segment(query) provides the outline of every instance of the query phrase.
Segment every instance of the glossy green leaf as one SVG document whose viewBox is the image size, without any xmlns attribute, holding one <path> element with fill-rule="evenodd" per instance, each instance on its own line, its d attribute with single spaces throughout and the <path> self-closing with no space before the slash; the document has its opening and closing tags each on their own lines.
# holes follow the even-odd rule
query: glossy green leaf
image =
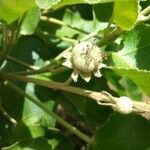
<svg viewBox="0 0 150 150">
<path fill-rule="evenodd" d="M 22 15 L 25 12 L 35 6 L 35 4 L 33 0 L 14 0 L 16 1 L 12 0 L 0 0 L 0 19 L 1 19 L 7 22 L 7 23 L 11 23 L 12 22 Z"/>
<path fill-rule="evenodd" d="M 29 139 L 24 139 L 18 142 L 17 142 L 14 144 L 8 147 L 3 148 L 2 150 L 41 150 L 42 147 L 42 150 L 52 150 L 51 146 L 45 138 L 37 138 L 33 139 L 35 138 L 31 138 Z"/>
<path fill-rule="evenodd" d="M 61 0 L 35 0 L 35 2 L 39 8 L 46 9 L 48 9 L 57 4 L 61 2 Z"/>
<path fill-rule="evenodd" d="M 138 1 L 136 0 L 114 0 L 113 18 L 114 22 L 120 27 L 126 30 L 130 30 L 135 24 L 138 16 Z"/>
<path fill-rule="evenodd" d="M 21 34 L 25 35 L 32 34 L 37 26 L 40 18 L 41 13 L 40 12 L 39 8 L 36 7 L 28 11 L 25 17 L 21 26 Z"/>
<path fill-rule="evenodd" d="M 129 115 L 125 115 L 115 114 L 111 116 L 109 121 L 105 126 L 100 129 L 95 133 L 93 141 L 89 149 L 90 150 L 99 150 L 97 149 L 106 150 L 112 149 L 115 150 L 143 150 L 149 147 L 150 145 L 149 141 L 150 137 L 149 128 L 150 130 L 150 125 L 147 120 L 138 115 L 131 114 Z"/>
</svg>

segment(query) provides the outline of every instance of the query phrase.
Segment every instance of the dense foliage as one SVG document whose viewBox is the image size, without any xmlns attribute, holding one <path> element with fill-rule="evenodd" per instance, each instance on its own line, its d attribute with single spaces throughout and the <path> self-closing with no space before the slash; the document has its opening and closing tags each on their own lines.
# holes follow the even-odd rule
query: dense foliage
<svg viewBox="0 0 150 150">
<path fill-rule="evenodd" d="M 46 0 L 0 0 L 0 149 L 5 150 L 77 150 L 81 149 L 96 150 L 146 150 L 150 149 L 150 103 L 149 99 L 150 93 L 150 0 Z M 81 51 L 78 55 L 79 43 L 81 46 Z M 82 54 L 82 49 L 85 50 L 85 55 Z M 90 43 L 85 46 L 84 43 Z M 64 66 L 65 62 L 69 63 Z M 95 52 L 92 48 L 96 48 Z M 83 67 L 87 64 L 87 68 Z"/>
</svg>

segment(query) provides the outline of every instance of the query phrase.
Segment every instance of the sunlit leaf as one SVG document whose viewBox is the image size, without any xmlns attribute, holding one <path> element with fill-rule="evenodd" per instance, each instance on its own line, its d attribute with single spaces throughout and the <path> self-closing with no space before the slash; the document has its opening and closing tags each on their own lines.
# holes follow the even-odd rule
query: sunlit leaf
<svg viewBox="0 0 150 150">
<path fill-rule="evenodd" d="M 34 115 L 30 115 L 21 120 L 13 130 L 12 135 L 11 137 L 10 135 L 9 142 L 10 143 L 12 144 L 23 139 L 31 138 L 35 138 L 43 136 L 45 133 L 45 129 L 40 125 L 40 121 L 38 117 L 39 116 Z"/>
<path fill-rule="evenodd" d="M 23 21 L 21 28 L 21 34 L 25 35 L 32 34 L 37 26 L 40 18 L 40 13 L 41 15 L 39 8 L 35 8 L 37 7 L 34 8 L 27 12 L 27 13 Z"/>
<path fill-rule="evenodd" d="M 90 4 L 92 4 L 105 3 L 112 2 L 114 0 L 83 0 L 86 2 Z"/>
<path fill-rule="evenodd" d="M 0 19 L 1 19 L 7 22 L 7 23 L 11 23 L 12 22 L 22 15 L 25 12 L 35 6 L 34 0 L 20 0 L 22 1 L 18 0 L 0 0 Z"/>
<path fill-rule="evenodd" d="M 134 81 L 139 87 L 143 89 L 145 93 L 149 95 L 150 91 L 150 88 L 148 83 L 150 82 L 150 71 L 149 73 L 150 67 L 150 58 L 149 60 L 150 53 L 149 48 L 150 50 L 150 26 L 144 25 L 139 25 L 132 30 L 126 34 L 121 44 L 122 49 L 120 51 L 113 53 L 112 54 L 108 64 L 113 67 L 112 69 L 121 75 L 125 77 L 128 77 Z"/>
<path fill-rule="evenodd" d="M 138 13 L 138 1 L 136 0 L 114 0 L 114 4 L 113 17 L 114 22 L 120 27 L 126 30 L 130 30 L 135 24 L 137 19 Z"/>
</svg>

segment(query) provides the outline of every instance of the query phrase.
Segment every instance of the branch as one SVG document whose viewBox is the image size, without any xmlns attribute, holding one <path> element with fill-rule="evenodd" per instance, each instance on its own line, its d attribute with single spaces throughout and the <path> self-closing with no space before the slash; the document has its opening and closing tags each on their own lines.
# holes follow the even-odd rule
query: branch
<svg viewBox="0 0 150 150">
<path fill-rule="evenodd" d="M 113 107 L 115 110 L 120 112 L 120 110 L 117 110 L 118 106 L 118 101 L 119 103 L 121 96 L 120 98 L 116 97 L 113 96 L 108 93 L 103 91 L 101 92 L 97 92 L 84 89 L 74 87 L 70 86 L 66 86 L 65 83 L 54 82 L 52 81 L 47 81 L 34 78 L 29 77 L 21 76 L 5 73 L 0 73 L 0 78 L 4 79 L 5 80 L 17 80 L 25 82 L 29 82 L 46 87 L 47 87 L 51 89 L 57 90 L 61 90 L 63 91 L 72 93 L 86 97 L 87 97 L 94 100 L 99 104 L 101 105 L 105 105 Z M 150 104 L 148 104 L 144 102 L 131 101 L 131 102 L 133 106 L 131 112 L 150 112 Z"/>
<path fill-rule="evenodd" d="M 121 34 L 125 32 L 124 30 L 118 27 L 117 26 L 114 30 L 107 35 L 100 41 L 96 44 L 101 47 L 111 42 L 116 40 Z"/>
<path fill-rule="evenodd" d="M 138 20 L 137 23 L 139 23 L 146 22 L 150 20 L 150 6 L 146 7 L 143 11 L 140 12 L 138 16 Z"/>
<path fill-rule="evenodd" d="M 141 12 L 142 15 L 146 15 L 150 14 L 150 6 L 147 7 L 143 10 Z"/>
<path fill-rule="evenodd" d="M 56 69 L 55 69 L 50 66 L 46 66 L 46 67 L 41 68 L 37 70 L 23 71 L 13 72 L 13 74 L 24 75 L 32 75 L 36 74 L 49 73 L 47 72 L 54 74 L 58 74 L 68 70 L 68 68 L 67 67 L 63 67 L 63 66 Z"/>
</svg>

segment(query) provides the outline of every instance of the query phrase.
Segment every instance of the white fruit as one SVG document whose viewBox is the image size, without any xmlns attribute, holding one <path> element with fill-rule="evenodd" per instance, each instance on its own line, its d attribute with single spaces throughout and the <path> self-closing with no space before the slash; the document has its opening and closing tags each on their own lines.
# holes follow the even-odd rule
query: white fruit
<svg viewBox="0 0 150 150">
<path fill-rule="evenodd" d="M 116 110 L 122 114 L 128 114 L 132 112 L 133 108 L 133 104 L 131 99 L 125 96 L 121 96 L 123 97 L 118 98 L 116 104 Z"/>
</svg>

